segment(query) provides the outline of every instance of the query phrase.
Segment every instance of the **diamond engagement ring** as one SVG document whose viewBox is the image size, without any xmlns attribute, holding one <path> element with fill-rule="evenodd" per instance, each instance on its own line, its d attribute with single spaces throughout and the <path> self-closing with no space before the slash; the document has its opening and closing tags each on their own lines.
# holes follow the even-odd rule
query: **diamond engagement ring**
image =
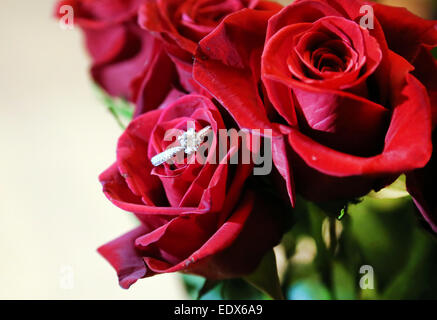
<svg viewBox="0 0 437 320">
<path fill-rule="evenodd" d="M 186 155 L 190 155 L 198 150 L 204 139 L 208 135 L 211 130 L 211 126 L 208 126 L 196 133 L 195 128 L 190 128 L 185 132 L 178 137 L 177 139 L 180 145 L 180 146 L 171 147 L 167 149 L 163 152 L 158 154 L 151 159 L 152 164 L 155 166 L 159 166 L 163 164 L 173 158 L 178 152 L 184 151 Z"/>
</svg>

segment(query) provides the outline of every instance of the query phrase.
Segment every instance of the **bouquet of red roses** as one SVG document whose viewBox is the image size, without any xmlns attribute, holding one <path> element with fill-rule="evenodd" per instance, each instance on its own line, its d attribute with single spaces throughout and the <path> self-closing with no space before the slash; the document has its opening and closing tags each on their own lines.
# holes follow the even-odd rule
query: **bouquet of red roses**
<svg viewBox="0 0 437 320">
<path fill-rule="evenodd" d="M 351 207 L 359 209 L 365 196 L 409 192 L 421 215 L 430 230 L 437 232 L 437 208 L 432 182 L 436 175 L 433 157 L 433 130 L 437 122 L 437 64 L 431 51 L 437 44 L 437 22 L 420 18 L 404 9 L 358 0 L 296 0 L 285 7 L 271 0 L 62 0 L 55 7 L 60 19 L 71 9 L 74 24 L 82 29 L 92 62 L 91 76 L 103 93 L 111 111 L 121 123 L 128 122 L 117 144 L 115 161 L 99 178 L 106 196 L 116 206 L 135 215 L 140 226 L 97 250 L 116 269 L 121 287 L 128 288 L 139 279 L 163 273 L 180 272 L 206 277 L 208 285 L 226 279 L 244 278 L 274 298 L 280 298 L 285 291 L 280 288 L 272 249 L 281 243 L 288 261 L 297 255 L 301 234 L 311 234 L 315 243 L 318 271 L 328 289 L 335 287 L 335 258 L 347 257 L 347 247 L 355 245 L 350 236 L 345 244 Z M 286 272 L 279 277 L 289 285 L 292 263 L 285 263 Z M 365 262 L 364 258 L 350 267 L 355 268 Z"/>
</svg>

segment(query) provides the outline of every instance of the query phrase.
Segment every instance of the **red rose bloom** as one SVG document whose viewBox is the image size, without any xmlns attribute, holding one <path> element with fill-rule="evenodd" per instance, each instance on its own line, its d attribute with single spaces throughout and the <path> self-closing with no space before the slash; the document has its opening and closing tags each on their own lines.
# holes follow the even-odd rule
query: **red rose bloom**
<svg viewBox="0 0 437 320">
<path fill-rule="evenodd" d="M 430 96 L 435 95 L 435 80 L 426 71 L 414 70 L 414 66 L 424 67 L 419 62 L 430 48 L 437 45 L 437 33 L 436 24 L 387 6 L 376 6 L 373 31 L 362 28 L 359 23 L 362 17 L 359 9 L 367 3 L 357 0 L 298 0 L 269 19 L 265 34 L 254 26 L 262 26 L 269 18 L 251 10 L 237 13 L 225 19 L 221 25 L 201 42 L 194 69 L 194 78 L 212 93 L 234 117 L 240 126 L 246 128 L 259 128 L 272 127 L 287 135 L 292 152 L 293 174 L 297 190 L 307 198 L 316 201 L 347 199 L 364 195 L 372 189 L 379 189 L 394 180 L 399 174 L 425 166 L 431 156 L 431 113 Z M 399 51 L 395 43 L 401 43 L 410 49 Z M 393 17 L 402 14 L 402 18 L 389 21 L 387 12 Z M 400 27 L 404 29 L 402 33 L 393 30 Z M 429 85 L 430 93 L 424 88 L 424 83 Z M 245 26 L 244 30 L 238 30 L 238 26 Z"/>
<path fill-rule="evenodd" d="M 255 8 L 261 10 L 279 10 L 281 6 L 273 2 L 254 0 L 152 0 L 146 2 L 139 11 L 139 24 L 147 30 L 156 34 L 165 42 L 167 49 L 176 65 L 179 73 L 181 83 L 188 92 L 202 92 L 202 90 L 192 78 L 192 60 L 196 50 L 198 42 L 212 31 L 220 22 L 225 17 L 231 13 L 238 11 L 245 8 Z"/>
<path fill-rule="evenodd" d="M 226 128 L 222 118 L 212 100 L 202 96 L 190 95 L 181 98 L 164 108 L 152 111 L 138 117 L 131 123 L 119 140 L 116 163 L 100 176 L 104 192 L 110 201 L 122 209 L 134 213 L 141 223 L 140 227 L 100 248 L 99 252 L 108 260 L 117 271 L 121 286 L 127 288 L 138 279 L 159 273 L 183 271 L 201 275 L 213 279 L 237 277 L 253 271 L 264 254 L 280 241 L 279 219 L 273 214 L 278 211 L 270 197 L 264 193 L 258 196 L 259 191 L 245 184 L 254 166 L 248 164 L 230 165 L 226 161 L 236 152 L 237 148 L 231 148 L 225 158 L 216 164 L 212 162 L 203 164 L 189 159 L 183 164 L 152 166 L 151 158 L 167 149 L 170 143 L 164 139 L 168 130 L 187 130 L 187 122 L 195 122 L 196 132 L 209 125 L 214 133 L 210 155 L 217 145 L 217 131 Z"/>
<path fill-rule="evenodd" d="M 137 23 L 137 16 L 138 8 L 146 0 L 63 0 L 58 3 L 55 9 L 55 13 L 58 17 L 62 16 L 59 9 L 66 4 L 74 9 L 74 24 L 80 27 L 84 32 L 87 49 L 92 58 L 91 74 L 96 82 L 109 94 L 116 97 L 121 97 L 138 103 L 138 113 L 158 107 L 166 97 L 172 88 L 172 84 L 176 81 L 177 75 L 173 64 L 165 52 L 160 41 L 156 39 L 149 33 L 141 29 Z"/>
</svg>

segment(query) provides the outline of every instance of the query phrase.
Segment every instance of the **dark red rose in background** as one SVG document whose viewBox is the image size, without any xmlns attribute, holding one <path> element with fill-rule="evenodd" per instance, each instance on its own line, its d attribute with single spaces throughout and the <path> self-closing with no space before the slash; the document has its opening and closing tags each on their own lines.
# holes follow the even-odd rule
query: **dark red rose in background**
<svg viewBox="0 0 437 320">
<path fill-rule="evenodd" d="M 373 4 L 375 14 L 384 31 L 389 48 L 409 61 L 415 68 L 412 74 L 424 84 L 428 91 L 431 100 L 431 104 L 433 111 L 433 125 L 436 126 L 437 122 L 437 62 L 431 53 L 431 49 L 437 46 L 437 25 L 436 21 L 428 21 L 416 16 L 408 11 L 404 8 L 391 7 L 378 4 Z M 403 17 L 398 21 L 393 21 L 393 17 Z"/>
<path fill-rule="evenodd" d="M 255 8 L 261 10 L 279 10 L 281 6 L 273 2 L 254 0 L 152 0 L 146 2 L 139 11 L 139 24 L 148 31 L 158 34 L 161 39 L 165 42 L 167 49 L 177 66 L 180 78 L 182 84 L 188 92 L 202 92 L 202 89 L 192 80 L 192 68 L 193 58 L 199 41 L 211 32 L 220 22 L 223 18 L 232 13 L 247 8 Z"/>
<path fill-rule="evenodd" d="M 435 83 L 431 76 L 424 71 L 414 70 L 413 64 L 420 67 L 419 55 L 436 45 L 436 24 L 387 6 L 376 8 L 375 29 L 368 31 L 359 25 L 361 17 L 360 8 L 367 3 L 356 0 L 298 0 L 269 19 L 265 40 L 263 32 L 253 26 L 261 26 L 268 18 L 252 10 L 245 10 L 226 18 L 221 25 L 201 42 L 194 69 L 194 77 L 230 112 L 241 127 L 248 128 L 273 127 L 276 131 L 287 135 L 292 152 L 291 160 L 297 191 L 310 200 L 319 201 L 347 199 L 364 195 L 373 189 L 378 189 L 388 184 L 401 174 L 425 166 L 431 156 L 431 111 L 430 98 L 436 91 L 427 92 L 423 84 Z M 396 41 L 411 49 L 397 52 Z M 400 19 L 386 19 L 387 15 L 378 15 L 383 10 Z M 397 27 L 402 27 L 404 32 L 394 32 Z"/>
<path fill-rule="evenodd" d="M 174 66 L 165 51 L 160 41 L 138 26 L 137 21 L 138 8 L 146 0 L 63 0 L 56 5 L 55 14 L 59 17 L 63 15 L 58 11 L 64 4 L 72 7 L 74 11 L 74 24 L 83 30 L 85 37 L 87 50 L 92 58 L 91 74 L 96 82 L 110 95 L 127 99 L 133 102 L 139 102 L 138 113 L 158 107 L 172 89 L 177 76 Z"/>
<path fill-rule="evenodd" d="M 134 119 L 119 140 L 116 163 L 99 177 L 105 194 L 116 206 L 135 214 L 142 224 L 139 228 L 100 248 L 99 252 L 108 260 L 117 271 L 121 286 L 127 288 L 138 279 L 159 273 L 183 271 L 217 279 L 242 276 L 253 271 L 265 253 L 280 241 L 280 220 L 274 213 L 280 212 L 271 198 L 245 182 L 252 173 L 253 165 L 230 165 L 225 161 L 202 164 L 198 162 L 170 165 L 166 163 L 157 167 L 152 166 L 151 157 L 167 149 L 170 143 L 163 138 L 168 130 L 187 130 L 187 123 L 193 121 L 197 131 L 209 125 L 214 133 L 211 151 L 217 144 L 217 131 L 226 127 L 215 105 L 206 96 L 190 95 L 181 98 L 166 107 L 151 111 Z M 231 147 L 226 160 L 237 150 Z"/>
<path fill-rule="evenodd" d="M 427 223 L 431 226 L 432 230 L 437 233 L 437 201 L 435 183 L 437 179 L 437 156 L 435 148 L 431 160 L 425 168 L 420 169 L 410 173 L 407 176 L 407 190 L 411 195 L 417 207 Z M 433 144 L 437 143 L 437 131 L 434 131 L 433 136 Z"/>
</svg>

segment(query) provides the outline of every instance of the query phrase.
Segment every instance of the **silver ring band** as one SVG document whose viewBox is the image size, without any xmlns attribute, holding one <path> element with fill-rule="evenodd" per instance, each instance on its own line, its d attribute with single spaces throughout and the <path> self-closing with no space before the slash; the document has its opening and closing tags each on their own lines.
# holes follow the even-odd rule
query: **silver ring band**
<svg viewBox="0 0 437 320">
<path fill-rule="evenodd" d="M 173 147 L 168 149 L 163 152 L 158 154 L 153 157 L 152 157 L 151 161 L 154 166 L 159 166 L 170 160 L 172 158 L 179 152 L 184 150 L 184 147 L 180 146 L 176 147 Z"/>
</svg>

